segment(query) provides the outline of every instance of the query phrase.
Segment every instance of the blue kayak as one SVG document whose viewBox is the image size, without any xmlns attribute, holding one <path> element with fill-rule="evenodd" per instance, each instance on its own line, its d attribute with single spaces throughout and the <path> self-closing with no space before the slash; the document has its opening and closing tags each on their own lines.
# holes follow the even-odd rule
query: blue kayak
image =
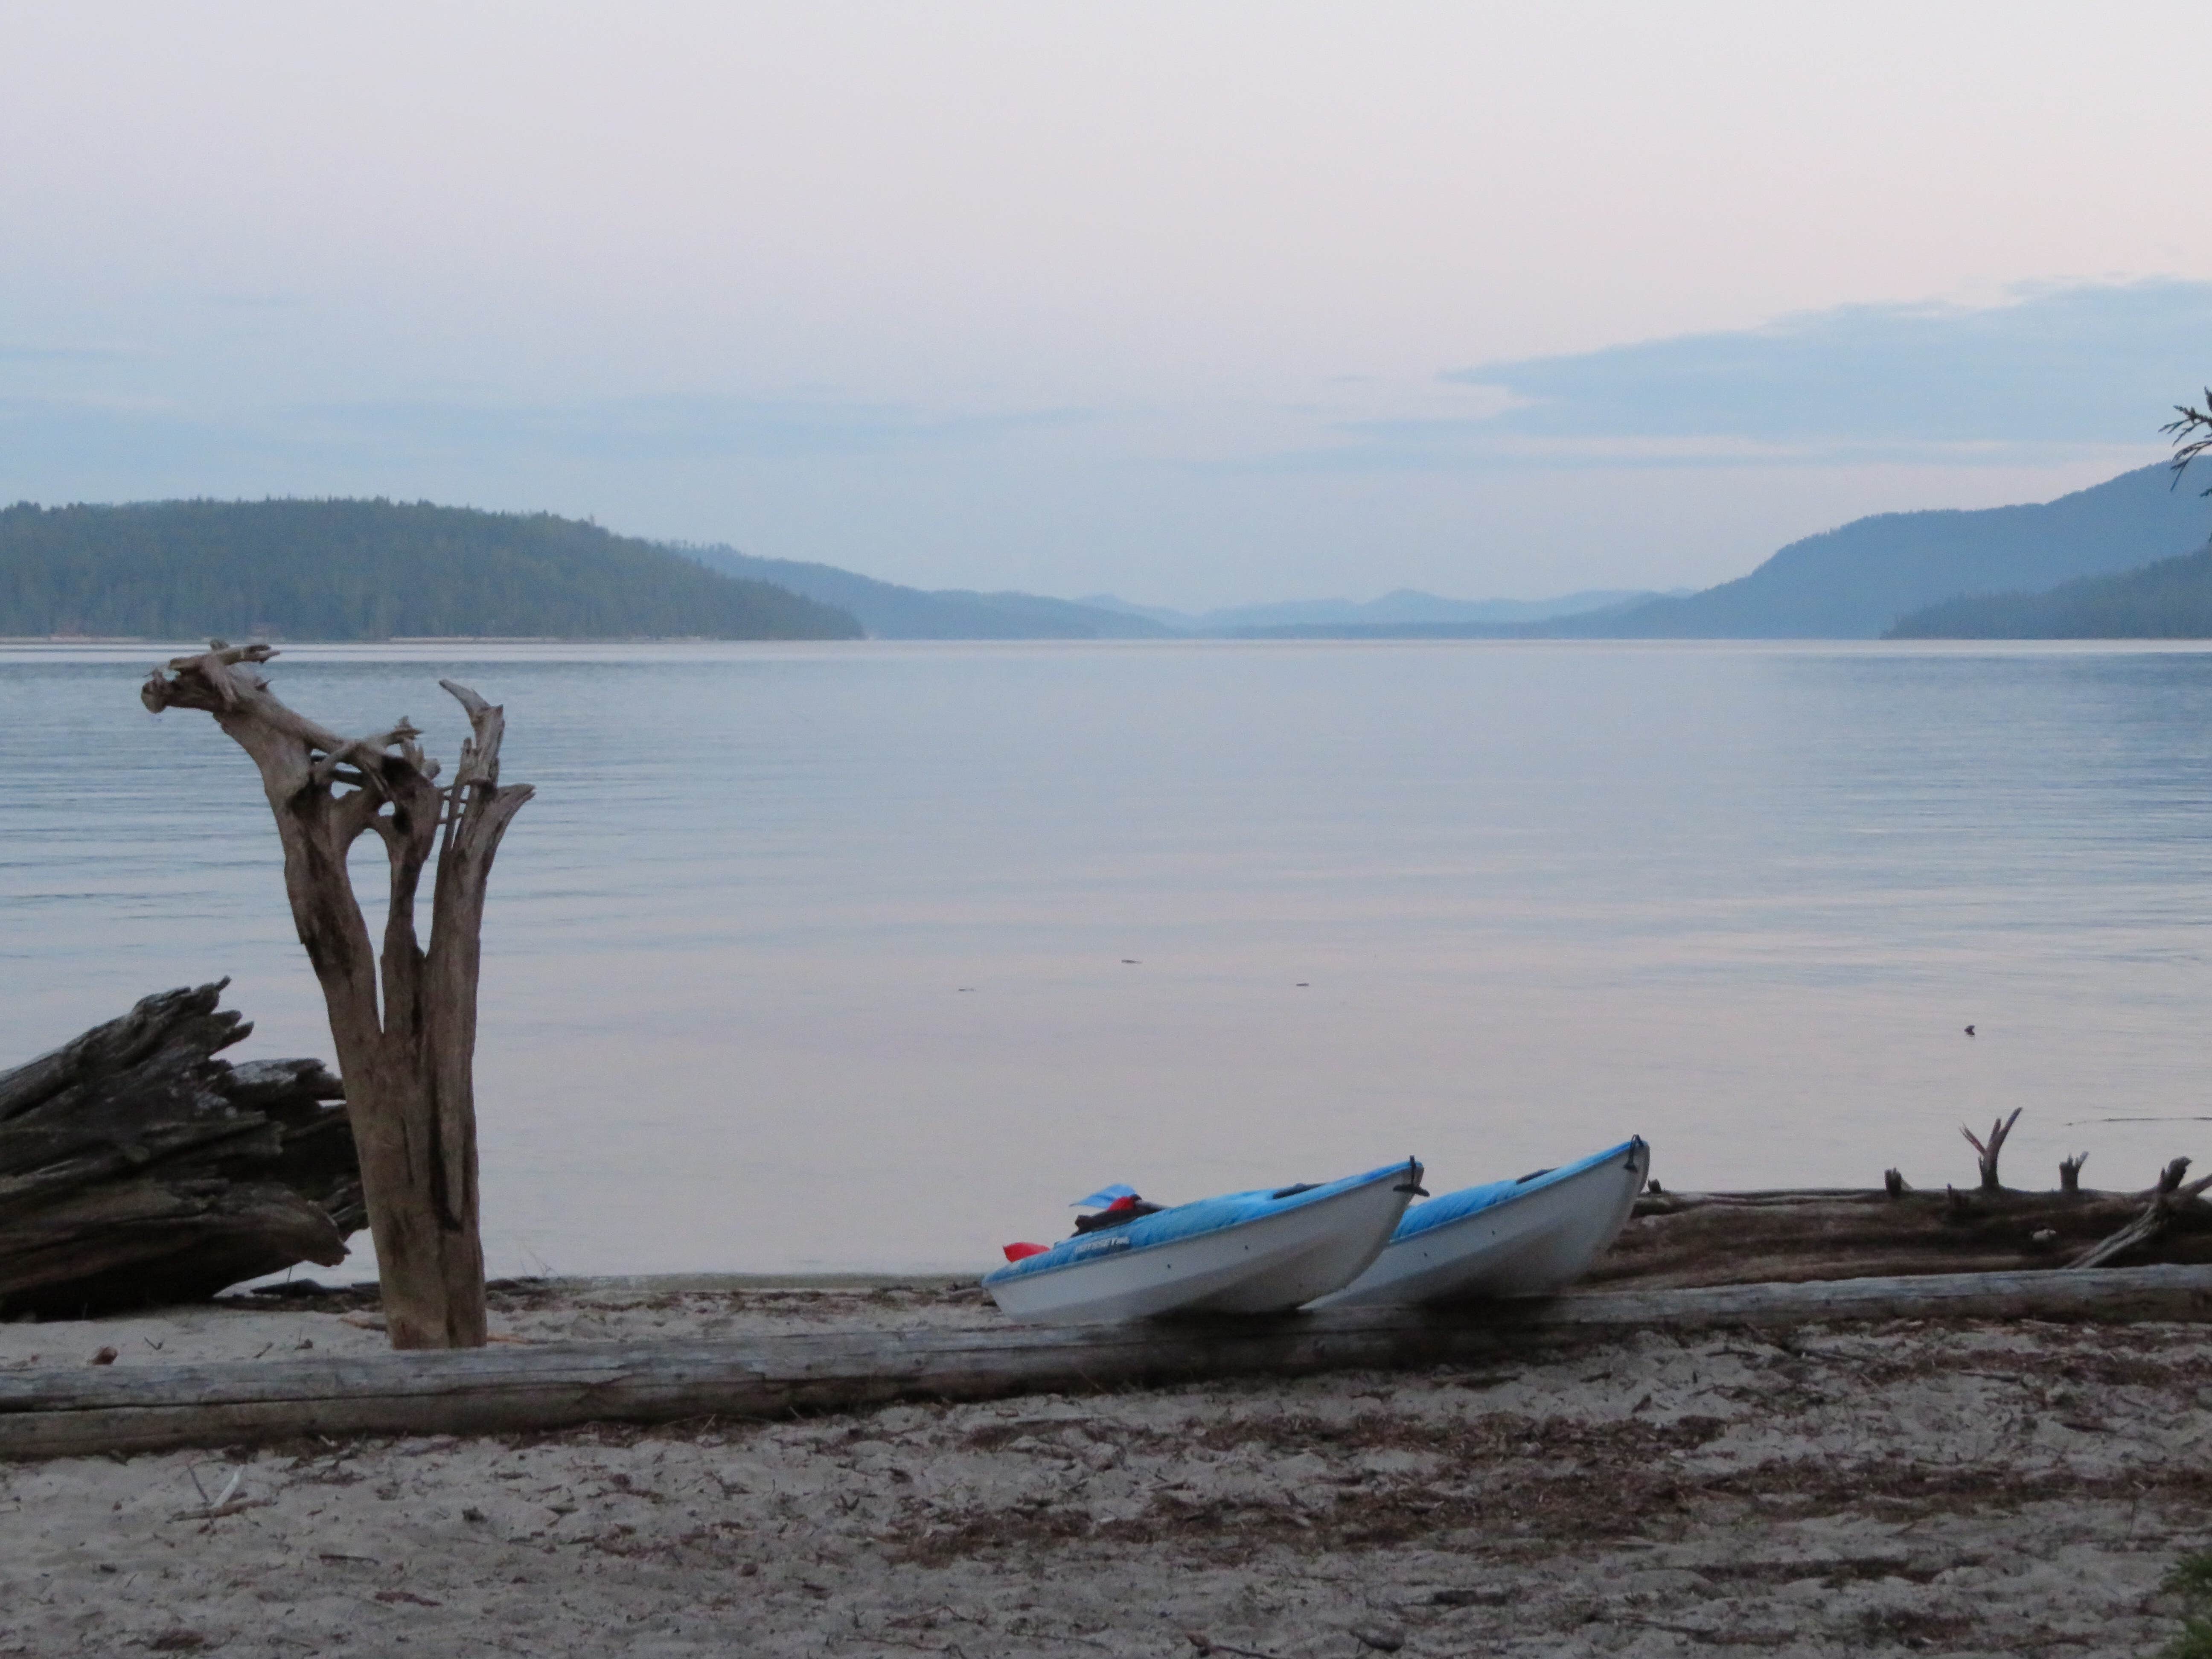
<svg viewBox="0 0 2212 1659">
<path fill-rule="evenodd" d="M 1326 1305 L 1440 1302 L 1549 1294 L 1581 1276 L 1620 1233 L 1650 1172 L 1650 1147 L 1639 1138 L 1633 1139 L 1565 1166 L 1445 1194 L 1411 1208 L 1376 1261 L 1343 1291 L 1322 1299 Z"/>
<path fill-rule="evenodd" d="M 1232 1193 L 1141 1215 L 1119 1224 L 1098 1227 L 992 1272 L 981 1281 L 1005 1312 L 1019 1320 L 1056 1323 L 1114 1322 L 1178 1313 L 1260 1313 L 1289 1310 L 1352 1283 L 1386 1245 L 1419 1185 L 1420 1165 L 1411 1159 L 1324 1184 Z"/>
</svg>

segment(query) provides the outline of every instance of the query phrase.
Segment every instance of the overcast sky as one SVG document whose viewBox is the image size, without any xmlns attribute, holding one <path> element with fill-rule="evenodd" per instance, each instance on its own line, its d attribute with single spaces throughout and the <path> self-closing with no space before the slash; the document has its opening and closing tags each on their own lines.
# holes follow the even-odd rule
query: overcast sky
<svg viewBox="0 0 2212 1659">
<path fill-rule="evenodd" d="M 40 501 L 359 493 L 595 516 L 610 527 L 842 565 L 899 580 L 1201 605 L 1422 588 L 1466 598 L 1706 583 L 1739 574 L 1784 542 L 1871 511 L 2042 499 L 2160 457 L 2166 408 L 2212 379 L 2212 216 L 2202 205 L 2203 5 L 1932 5 L 1042 3 L 174 4 L 9 3 L 0 59 L 0 497 Z"/>
</svg>

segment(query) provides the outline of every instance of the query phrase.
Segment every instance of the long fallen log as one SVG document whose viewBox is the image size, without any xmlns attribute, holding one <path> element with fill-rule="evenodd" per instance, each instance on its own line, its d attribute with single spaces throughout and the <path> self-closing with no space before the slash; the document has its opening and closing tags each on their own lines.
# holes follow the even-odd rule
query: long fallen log
<svg viewBox="0 0 2212 1659">
<path fill-rule="evenodd" d="M 0 1316 L 27 1311 L 69 1315 L 205 1297 L 228 1285 L 306 1261 L 331 1266 L 346 1257 L 345 1237 L 364 1224 L 356 1149 L 337 1079 L 317 1060 L 272 1060 L 233 1065 L 215 1056 L 252 1031 L 241 1015 L 216 1006 L 226 981 L 144 998 L 128 1013 L 0 1078 Z"/>
<path fill-rule="evenodd" d="M 2196 1197 L 2165 1199 L 2157 1186 L 2142 1192 L 1906 1191 L 1893 1195 L 1883 1189 L 1653 1194 L 1638 1200 L 1633 1218 L 1584 1281 L 1594 1286 L 1630 1285 L 1654 1289 L 1752 1282 L 1823 1281 L 1848 1277 L 2023 1271 L 2062 1267 L 2101 1243 L 2129 1244 L 2123 1236 L 2136 1229 L 2133 1261 L 2190 1265 L 2212 1264 L 2212 1206 Z M 2140 1225 L 2154 1205 L 2160 1224 L 2154 1232 Z"/>
<path fill-rule="evenodd" d="M 2087 1154 L 2061 1161 L 2061 1188 L 2040 1193 L 2004 1188 L 1998 1180 L 1998 1154 L 2020 1113 L 2015 1111 L 1984 1137 L 1961 1130 L 1978 1155 L 1978 1182 L 1972 1189 L 1913 1190 L 1892 1170 L 1882 1188 L 1717 1193 L 1650 1192 L 1638 1199 L 1631 1221 L 1583 1282 L 1593 1285 L 1672 1287 L 1955 1273 L 1990 1273 L 2074 1266 L 2212 1263 L 2212 1205 L 2202 1197 L 2212 1180 L 2181 1184 L 2190 1160 L 2174 1159 L 2149 1188 L 2137 1193 L 2081 1190 L 2078 1177 Z"/>
<path fill-rule="evenodd" d="M 306 1436 L 540 1431 L 597 1420 L 661 1421 L 700 1418 L 759 1419 L 911 1400 L 955 1401 L 1250 1375 L 1275 1376 L 1473 1361 L 1638 1333 L 1904 1318 L 2212 1322 L 2212 1268 L 2163 1267 L 2087 1272 L 1957 1275 L 1577 1295 L 1450 1311 L 1348 1310 L 1268 1319 L 1068 1328 L 1031 1328 L 807 1334 L 709 1342 L 569 1344 L 256 1362 L 34 1370 L 0 1376 L 0 1456 L 32 1457 L 264 1443 Z"/>
</svg>

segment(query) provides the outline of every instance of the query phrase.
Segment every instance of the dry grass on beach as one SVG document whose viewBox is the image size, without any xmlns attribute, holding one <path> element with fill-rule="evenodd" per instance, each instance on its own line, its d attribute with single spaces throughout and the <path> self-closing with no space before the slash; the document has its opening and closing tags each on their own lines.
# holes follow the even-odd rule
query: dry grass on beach
<svg viewBox="0 0 2212 1659">
<path fill-rule="evenodd" d="M 2174 1559 L 2212 1537 L 2212 1332 L 2185 1326 L 1890 1326 L 1640 1338 L 1492 1366 L 890 1408 L 766 1425 L 711 1422 L 491 1439 L 421 1438 L 0 1465 L 0 1654 L 353 1652 L 689 1655 L 1195 1655 L 1863 1653 L 2151 1655 L 2178 1630 L 2179 1606 L 2160 1586 Z M 779 1294 L 544 1289 L 501 1297 L 495 1328 L 525 1340 L 587 1340 L 995 1320 L 973 1297 L 915 1287 Z M 107 1345 L 126 1363 L 380 1346 L 359 1297 L 138 1319 L 0 1327 L 0 1364 L 81 1363 Z"/>
</svg>

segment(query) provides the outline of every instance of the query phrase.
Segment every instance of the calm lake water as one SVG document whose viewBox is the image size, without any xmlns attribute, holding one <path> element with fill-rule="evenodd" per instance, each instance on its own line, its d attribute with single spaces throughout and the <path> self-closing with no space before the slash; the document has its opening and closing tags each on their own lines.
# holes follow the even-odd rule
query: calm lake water
<svg viewBox="0 0 2212 1659">
<path fill-rule="evenodd" d="M 463 724 L 436 679 L 461 678 L 508 708 L 506 778 L 538 785 L 501 852 L 488 915 L 478 1067 L 487 1243 L 495 1273 L 988 1267 L 1006 1239 L 1059 1236 L 1075 1196 L 1118 1179 L 1160 1200 L 1339 1174 L 1418 1152 L 1437 1189 L 1517 1174 L 1641 1132 L 1668 1185 L 1872 1184 L 1893 1164 L 1919 1185 L 1972 1179 L 1958 1127 L 2022 1105 L 2007 1173 L 2047 1185 L 2061 1154 L 2088 1148 L 2091 1182 L 2139 1187 L 2166 1157 L 2212 1149 L 2200 1119 L 2212 1036 L 2212 653 L 2188 647 L 1269 642 L 1225 644 L 299 647 L 272 665 L 280 694 L 343 731 L 413 717 L 450 765 Z M 157 988 L 228 975 L 257 1032 L 234 1056 L 330 1053 L 318 994 L 283 908 L 276 838 L 251 765 L 203 714 L 143 713 L 135 690 L 158 648 L 0 648 L 0 1065 L 28 1058 Z M 370 837 L 356 872 L 380 894 L 381 852 Z"/>
</svg>

